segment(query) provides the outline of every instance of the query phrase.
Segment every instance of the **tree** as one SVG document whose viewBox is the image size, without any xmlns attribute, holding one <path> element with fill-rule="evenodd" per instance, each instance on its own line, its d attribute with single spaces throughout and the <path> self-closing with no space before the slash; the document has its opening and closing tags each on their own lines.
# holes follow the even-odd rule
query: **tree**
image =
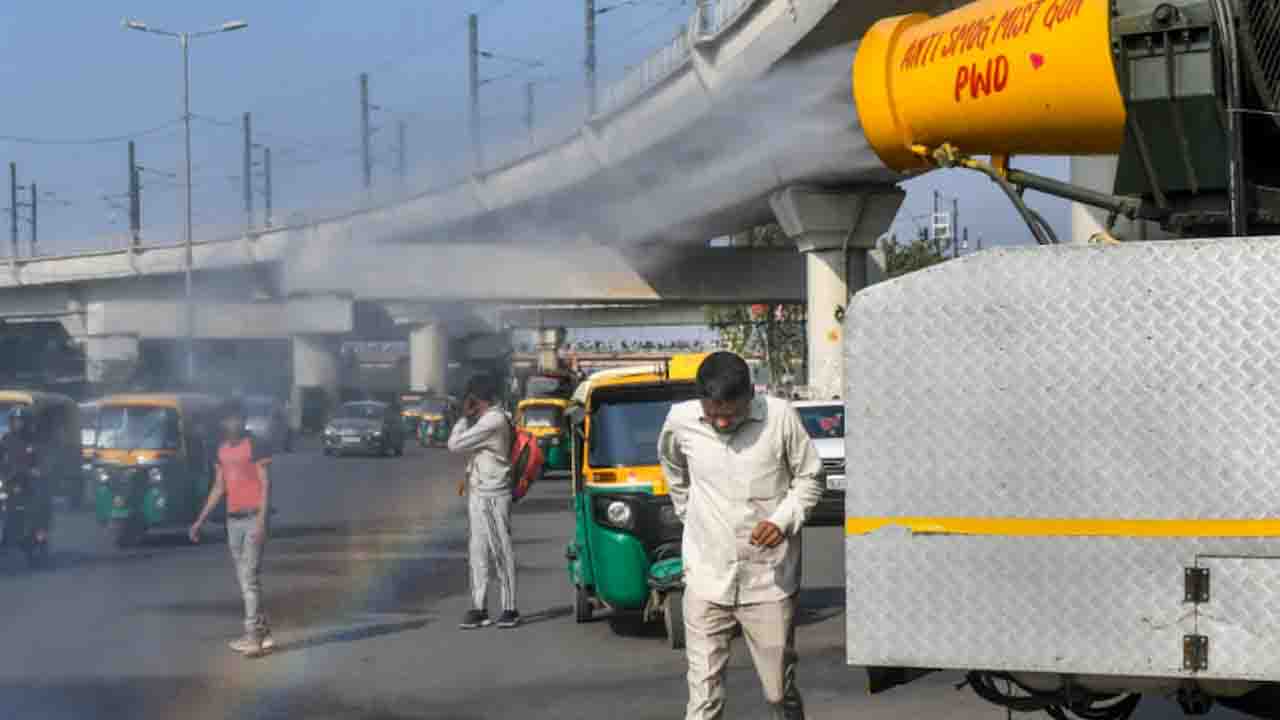
<svg viewBox="0 0 1280 720">
<path fill-rule="evenodd" d="M 759 353 L 764 359 L 775 382 L 787 375 L 795 375 L 804 367 L 807 345 L 805 330 L 805 309 L 804 305 L 759 303 L 751 305 L 708 306 L 705 311 L 709 326 L 718 332 L 721 346 L 740 355 Z"/>
<path fill-rule="evenodd" d="M 881 244 L 886 260 L 886 270 L 889 278 L 896 277 L 946 261 L 952 242 L 930 237 L 926 228 L 920 228 L 918 235 L 910 244 L 903 245 L 898 243 L 895 236 L 886 237 Z"/>
</svg>

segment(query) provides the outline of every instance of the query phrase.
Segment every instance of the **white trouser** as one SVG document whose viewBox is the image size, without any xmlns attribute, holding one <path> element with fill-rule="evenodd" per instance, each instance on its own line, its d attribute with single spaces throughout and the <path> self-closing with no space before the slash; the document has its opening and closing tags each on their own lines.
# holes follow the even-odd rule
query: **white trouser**
<svg viewBox="0 0 1280 720">
<path fill-rule="evenodd" d="M 488 585 L 491 572 L 496 575 L 499 585 L 502 610 L 516 610 L 516 566 L 511 535 L 511 509 L 512 501 L 509 495 L 481 496 L 472 492 L 468 498 L 469 520 L 469 560 L 473 609 L 487 610 Z"/>
<path fill-rule="evenodd" d="M 721 720 L 725 709 L 723 675 L 728 661 L 735 627 L 741 627 L 773 717 L 782 720 L 804 720 L 803 706 L 795 677 L 798 658 L 794 645 L 795 595 L 775 602 L 727 606 L 709 603 L 686 592 L 684 602 L 688 667 L 689 702 L 685 720 Z"/>
</svg>

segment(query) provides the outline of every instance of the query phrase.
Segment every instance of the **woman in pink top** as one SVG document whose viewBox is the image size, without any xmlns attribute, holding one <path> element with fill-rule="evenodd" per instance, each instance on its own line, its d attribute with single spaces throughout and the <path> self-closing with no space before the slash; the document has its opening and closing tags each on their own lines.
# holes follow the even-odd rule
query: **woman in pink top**
<svg viewBox="0 0 1280 720">
<path fill-rule="evenodd" d="M 207 517 L 225 494 L 227 501 L 227 526 L 229 547 L 236 569 L 245 608 L 244 636 L 229 642 L 231 648 L 247 656 L 256 657 L 273 648 L 274 643 L 261 606 L 260 562 L 268 533 L 267 521 L 270 492 L 269 466 L 271 458 L 265 447 L 261 447 L 245 430 L 244 410 L 237 403 L 227 411 L 222 421 L 224 439 L 219 448 L 214 483 L 204 508 L 188 532 L 193 542 L 199 542 L 200 530 Z"/>
</svg>

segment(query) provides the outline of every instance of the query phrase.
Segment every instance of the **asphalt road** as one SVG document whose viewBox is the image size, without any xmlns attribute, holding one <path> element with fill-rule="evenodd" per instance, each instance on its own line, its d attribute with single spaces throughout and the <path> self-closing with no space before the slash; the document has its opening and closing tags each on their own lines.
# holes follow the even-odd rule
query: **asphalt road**
<svg viewBox="0 0 1280 720">
<path fill-rule="evenodd" d="M 685 699 L 683 656 L 667 648 L 663 636 L 618 637 L 604 621 L 574 624 L 562 552 L 572 529 L 567 481 L 546 480 L 519 507 L 515 521 L 520 603 L 527 623 L 517 630 L 458 631 L 456 624 L 467 607 L 464 508 L 454 492 L 461 462 L 442 451 L 411 448 L 404 458 L 325 458 L 314 447 L 279 457 L 273 468 L 276 514 L 264 566 L 265 601 L 279 646 L 272 655 L 255 661 L 239 657 L 224 644 L 240 630 L 240 601 L 226 549 L 213 538 L 193 547 L 178 532 L 153 536 L 142 548 L 121 552 L 110 545 L 87 513 L 59 512 L 52 568 L 32 573 L 17 555 L 0 556 L 0 718 L 223 719 L 287 718 L 521 720 L 617 717 L 632 720 L 681 718 Z M 839 529 L 806 530 L 804 591 L 799 622 L 800 680 L 811 718 L 998 720 L 1006 713 L 954 688 L 955 675 L 935 675 L 875 698 L 864 695 L 862 672 L 845 666 L 842 558 Z M 743 647 L 738 647 L 729 671 L 729 718 L 765 717 L 754 673 Z M 1167 700 L 1147 699 L 1137 717 L 1148 720 L 1182 717 Z"/>
</svg>

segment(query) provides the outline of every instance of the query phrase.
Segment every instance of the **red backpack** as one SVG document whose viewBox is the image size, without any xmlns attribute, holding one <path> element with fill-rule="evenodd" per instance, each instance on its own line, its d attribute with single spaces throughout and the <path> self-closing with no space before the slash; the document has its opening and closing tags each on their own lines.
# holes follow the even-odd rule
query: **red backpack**
<svg viewBox="0 0 1280 720">
<path fill-rule="evenodd" d="M 512 442 L 509 456 L 512 475 L 512 499 L 517 502 L 527 495 L 533 484 L 540 476 L 544 461 L 543 451 L 536 437 L 527 431 L 519 428 L 508 418 L 508 423 L 512 432 Z"/>
</svg>

